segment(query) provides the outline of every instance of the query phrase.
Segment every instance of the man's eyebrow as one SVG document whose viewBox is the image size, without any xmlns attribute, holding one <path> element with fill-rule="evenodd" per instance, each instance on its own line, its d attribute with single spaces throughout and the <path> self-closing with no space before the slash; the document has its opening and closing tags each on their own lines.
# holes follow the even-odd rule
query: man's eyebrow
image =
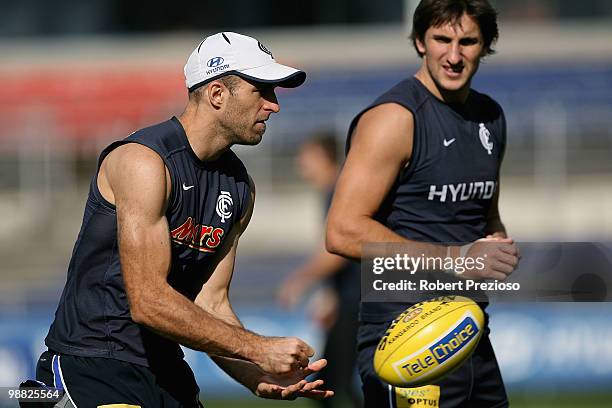
<svg viewBox="0 0 612 408">
<path fill-rule="evenodd" d="M 478 41 L 478 35 L 476 34 L 469 34 L 471 35 L 460 36 L 459 41 L 468 40 Z M 451 39 L 451 37 L 445 34 L 437 33 L 439 34 L 434 34 L 431 36 L 435 39 Z"/>
</svg>

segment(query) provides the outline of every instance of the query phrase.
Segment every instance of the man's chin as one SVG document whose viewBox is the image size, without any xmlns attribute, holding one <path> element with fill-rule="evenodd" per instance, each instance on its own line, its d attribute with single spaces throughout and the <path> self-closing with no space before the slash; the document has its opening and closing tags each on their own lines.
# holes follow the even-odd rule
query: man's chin
<svg viewBox="0 0 612 408">
<path fill-rule="evenodd" d="M 259 144 L 262 140 L 263 136 L 263 132 L 261 133 L 257 133 L 253 135 L 248 138 L 242 138 L 237 144 L 241 145 L 252 146 Z"/>
<path fill-rule="evenodd" d="M 262 140 L 266 129 L 264 126 L 263 130 L 259 131 L 257 131 L 254 135 L 252 139 L 253 140 L 253 144 L 259 144 Z"/>
<path fill-rule="evenodd" d="M 450 92 L 457 92 L 463 90 L 467 86 L 468 80 L 465 78 L 451 79 L 445 78 L 437 84 L 443 91 Z"/>
</svg>

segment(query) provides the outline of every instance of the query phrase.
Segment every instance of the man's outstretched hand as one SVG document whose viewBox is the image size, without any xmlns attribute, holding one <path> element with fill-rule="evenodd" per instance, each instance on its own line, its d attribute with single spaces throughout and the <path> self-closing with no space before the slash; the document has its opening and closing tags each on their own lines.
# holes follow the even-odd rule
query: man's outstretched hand
<svg viewBox="0 0 612 408">
<path fill-rule="evenodd" d="M 322 380 L 309 381 L 304 378 L 309 375 L 318 372 L 328 364 L 324 358 L 311 363 L 305 368 L 295 370 L 288 374 L 284 375 L 276 375 L 265 373 L 262 374 L 253 391 L 258 397 L 272 399 L 293 400 L 299 397 L 314 399 L 323 399 L 332 397 L 335 393 L 330 390 L 325 390 L 320 388 L 323 384 Z"/>
</svg>

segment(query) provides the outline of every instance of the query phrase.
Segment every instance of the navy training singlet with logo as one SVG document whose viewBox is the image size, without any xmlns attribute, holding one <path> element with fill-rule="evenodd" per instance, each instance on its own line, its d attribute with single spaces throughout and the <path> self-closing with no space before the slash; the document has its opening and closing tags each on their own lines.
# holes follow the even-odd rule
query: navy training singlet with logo
<svg viewBox="0 0 612 408">
<path fill-rule="evenodd" d="M 115 207 L 103 198 L 97 188 L 97 170 L 91 184 L 82 224 L 68 269 L 67 279 L 55 317 L 45 341 L 50 350 L 71 355 L 112 358 L 141 365 L 150 366 L 169 360 L 182 358 L 183 354 L 178 344 L 134 322 L 131 318 L 119 260 L 117 238 L 117 220 Z M 211 276 L 214 254 L 247 209 L 250 192 L 249 176 L 242 162 L 230 149 L 214 161 L 200 161 L 191 148 L 183 128 L 177 118 L 168 121 L 138 131 L 123 140 L 111 144 L 102 152 L 98 161 L 98 170 L 104 158 L 115 148 L 126 143 L 137 143 L 148 147 L 160 155 L 169 171 L 172 185 L 166 216 L 169 224 L 172 254 L 171 268 L 167 280 L 172 287 L 193 301 L 206 280 Z"/>
<path fill-rule="evenodd" d="M 385 103 L 396 103 L 409 110 L 414 116 L 413 148 L 410 162 L 400 173 L 374 218 L 405 238 L 421 242 L 460 243 L 472 242 L 486 236 L 487 215 L 493 198 L 498 186 L 499 170 L 505 149 L 506 139 L 506 127 L 504 115 L 500 106 L 488 96 L 471 90 L 466 103 L 462 105 L 449 105 L 438 99 L 417 79 L 413 77 L 399 83 L 382 95 L 372 104 L 357 115 L 350 125 L 347 141 L 347 154 L 350 147 L 351 136 L 360 118 L 366 111 Z M 410 304 L 362 302 L 360 315 L 361 321 L 380 322 L 392 320 Z"/>
</svg>

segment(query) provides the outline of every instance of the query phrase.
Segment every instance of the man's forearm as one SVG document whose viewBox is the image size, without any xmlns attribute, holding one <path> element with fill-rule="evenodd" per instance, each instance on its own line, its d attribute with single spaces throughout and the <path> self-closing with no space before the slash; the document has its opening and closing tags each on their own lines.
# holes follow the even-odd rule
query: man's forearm
<svg viewBox="0 0 612 408">
<path fill-rule="evenodd" d="M 406 246 L 409 256 L 419 256 L 423 255 L 431 257 L 442 257 L 446 256 L 447 251 L 445 246 L 410 240 L 398 234 L 374 219 L 366 216 L 363 216 L 353 222 L 329 223 L 327 231 L 327 249 L 331 252 L 349 258 L 360 259 L 363 255 L 363 245 L 367 243 L 395 243 L 410 244 Z"/>
<path fill-rule="evenodd" d="M 238 358 L 256 362 L 257 350 L 261 347 L 262 337 L 239 326 L 221 320 L 195 304 L 169 286 L 155 292 L 140 301 L 141 305 L 135 307 L 137 314 L 132 309 L 132 316 L 138 323 L 142 324 L 164 336 L 185 346 L 211 354 Z"/>
<path fill-rule="evenodd" d="M 263 373 L 257 365 L 249 361 L 228 357 L 210 354 L 211 359 L 225 372 L 231 377 L 251 391 L 255 393 Z M 219 316 L 219 319 L 230 325 L 243 328 L 243 325 L 233 311 L 229 303 L 223 303 L 214 310 L 215 316 Z M 195 303 L 206 311 L 213 312 L 207 305 Z"/>
<path fill-rule="evenodd" d="M 251 362 L 233 358 L 210 355 L 211 359 L 225 372 L 231 377 L 254 393 L 255 393 L 258 385 L 262 377 L 263 373 L 258 366 Z"/>
</svg>

